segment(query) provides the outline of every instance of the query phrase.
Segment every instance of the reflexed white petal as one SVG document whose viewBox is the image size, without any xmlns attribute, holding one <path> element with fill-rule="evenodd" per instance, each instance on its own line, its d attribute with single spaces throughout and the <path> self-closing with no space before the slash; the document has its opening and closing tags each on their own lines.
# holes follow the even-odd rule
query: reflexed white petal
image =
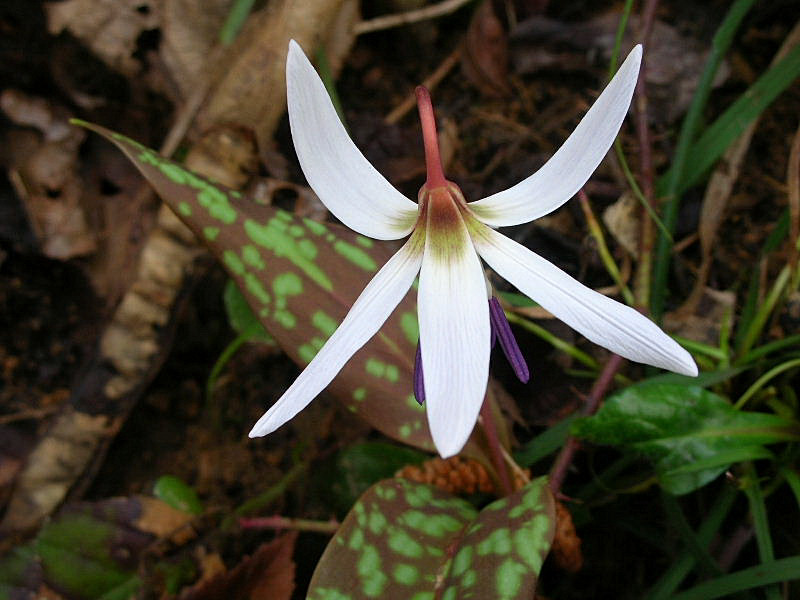
<svg viewBox="0 0 800 600">
<path fill-rule="evenodd" d="M 526 248 L 486 226 L 481 226 L 473 235 L 473 241 L 480 255 L 496 272 L 557 317 L 581 333 L 590 340 L 630 360 L 641 362 L 686 375 L 697 375 L 697 367 L 689 353 L 651 321 L 634 309 L 606 297 L 583 285 L 549 262 Z"/>
<path fill-rule="evenodd" d="M 298 44 L 292 40 L 289 45 L 286 68 L 288 108 L 292 138 L 301 167 L 310 185 L 329 210 L 346 225 L 364 235 L 379 239 L 399 239 L 409 234 L 417 218 L 417 205 L 399 192 L 368 162 L 349 137 L 336 112 L 321 80 Z"/>
<path fill-rule="evenodd" d="M 490 328 L 486 284 L 482 268 L 459 215 L 457 223 L 448 223 L 447 232 L 428 230 L 424 257 L 420 275 L 418 298 L 418 309 L 421 353 L 424 372 L 425 403 L 428 420 L 434 444 L 442 457 L 452 456 L 461 450 L 473 429 L 485 395 L 487 385 L 490 347 Z"/>
<path fill-rule="evenodd" d="M 420 268 L 423 248 L 421 235 L 414 235 L 380 270 L 370 282 L 356 301 L 343 321 L 301 374 L 282 396 L 257 422 L 250 433 L 250 437 L 263 436 L 273 431 L 292 418 L 312 401 L 333 379 L 351 357 L 358 350 L 376 333 L 408 291 Z"/>
<path fill-rule="evenodd" d="M 627 113 L 638 76 L 642 52 L 640 44 L 633 49 L 614 77 L 567 140 L 543 167 L 527 178 L 510 188 L 469 204 L 481 221 L 493 227 L 508 226 L 527 222 L 549 213 L 568 201 L 585 183 L 603 159 L 611 146 Z"/>
</svg>

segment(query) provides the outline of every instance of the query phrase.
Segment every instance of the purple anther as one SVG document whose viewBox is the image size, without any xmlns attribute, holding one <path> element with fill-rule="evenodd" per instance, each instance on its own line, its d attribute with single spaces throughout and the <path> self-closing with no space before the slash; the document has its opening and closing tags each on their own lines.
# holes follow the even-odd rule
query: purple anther
<svg viewBox="0 0 800 600">
<path fill-rule="evenodd" d="M 504 353 L 519 380 L 524 383 L 529 382 L 530 375 L 528 367 L 518 345 L 500 302 L 494 297 L 489 298 L 490 319 L 493 336 L 496 334 L 497 338 Z"/>
<path fill-rule="evenodd" d="M 419 343 L 417 345 L 414 368 L 413 375 L 413 390 L 415 398 L 420 405 L 423 405 L 425 399 L 424 378 L 421 351 L 421 347 Z"/>
</svg>

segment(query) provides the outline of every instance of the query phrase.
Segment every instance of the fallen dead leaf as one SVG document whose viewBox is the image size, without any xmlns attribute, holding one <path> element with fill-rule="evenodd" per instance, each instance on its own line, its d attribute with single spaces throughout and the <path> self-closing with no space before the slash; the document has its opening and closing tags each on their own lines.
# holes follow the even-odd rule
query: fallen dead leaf
<svg viewBox="0 0 800 600">
<path fill-rule="evenodd" d="M 0 93 L 0 109 L 16 124 L 37 129 L 41 136 L 37 141 L 26 135 L 9 136 L 8 142 L 13 146 L 7 149 L 9 178 L 25 208 L 43 254 L 52 258 L 63 260 L 92 253 L 96 247 L 95 233 L 88 225 L 82 199 L 82 185 L 76 173 L 78 148 L 86 134 L 79 129 L 68 124 L 65 110 L 39 98 L 32 97 L 15 90 L 8 89 Z"/>
<path fill-rule="evenodd" d="M 637 257 L 640 232 L 640 204 L 632 193 L 625 192 L 619 199 L 604 210 L 602 218 L 604 223 L 617 242 L 633 257 Z"/>
<path fill-rule="evenodd" d="M 55 35 L 67 30 L 79 39 L 112 68 L 128 76 L 137 75 L 141 70 L 141 63 L 134 56 L 137 46 L 137 40 L 143 31 L 155 29 L 160 25 L 161 0 L 67 0 L 62 2 L 50 2 L 45 4 L 49 32 Z"/>
<path fill-rule="evenodd" d="M 219 33 L 232 4 L 231 0 L 163 0 L 161 29 L 162 40 L 159 46 L 159 52 L 172 80 L 181 93 L 182 98 L 186 99 L 203 81 L 209 74 L 207 70 L 209 53 L 218 41 Z"/>
<path fill-rule="evenodd" d="M 486 96 L 495 97 L 507 96 L 511 90 L 508 80 L 508 42 L 506 30 L 494 10 L 491 0 L 485 0 L 475 12 L 466 35 L 464 50 L 462 54 L 462 69 L 468 80 Z"/>
<path fill-rule="evenodd" d="M 254 600 L 290 600 L 295 586 L 294 580 L 295 566 L 292 556 L 297 537 L 297 532 L 292 532 L 281 536 L 268 543 L 262 544 L 252 556 L 244 559 L 233 569 L 195 585 L 180 596 L 180 600 L 216 600 L 222 598 L 232 598 Z"/>
<path fill-rule="evenodd" d="M 511 33 L 511 56 L 516 72 L 521 74 L 532 73 L 542 69 L 583 70 L 587 68 L 586 51 L 600 51 L 602 58 L 598 62 L 607 64 L 615 44 L 615 37 L 620 17 L 619 11 L 611 11 L 589 21 L 579 22 L 564 22 L 540 16 L 535 16 L 520 23 Z M 647 67 L 646 76 L 651 117 L 662 122 L 672 122 L 685 112 L 697 86 L 708 54 L 708 43 L 685 35 L 667 23 L 656 19 L 647 49 Z M 623 57 L 634 45 L 633 36 L 638 29 L 638 15 L 632 15 L 621 47 Z M 729 64 L 722 62 L 714 82 L 715 86 L 722 84 L 730 73 Z"/>
<path fill-rule="evenodd" d="M 695 312 L 689 313 L 681 309 L 665 315 L 664 321 L 665 329 L 682 337 L 715 346 L 719 343 L 720 329 L 722 325 L 731 314 L 735 305 L 736 295 L 733 291 L 720 291 L 709 288 L 705 288 L 703 295 L 693 308 Z"/>
</svg>

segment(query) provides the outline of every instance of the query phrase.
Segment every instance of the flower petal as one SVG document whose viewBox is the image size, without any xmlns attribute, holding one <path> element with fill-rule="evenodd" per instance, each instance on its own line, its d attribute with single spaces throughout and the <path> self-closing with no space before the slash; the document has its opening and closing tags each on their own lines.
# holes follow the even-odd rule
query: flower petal
<svg viewBox="0 0 800 600">
<path fill-rule="evenodd" d="M 581 333 L 590 340 L 630 360 L 641 362 L 686 375 L 697 376 L 697 368 L 690 354 L 651 321 L 634 309 L 606 297 L 583 285 L 549 262 L 526 248 L 488 227 L 476 224 L 473 234 L 473 242 L 480 255 L 496 272 L 557 317 Z"/>
<path fill-rule="evenodd" d="M 425 253 L 420 274 L 418 297 L 418 310 L 426 409 L 433 441 L 441 456 L 446 458 L 459 452 L 472 432 L 486 392 L 490 349 L 490 322 L 485 278 L 478 258 L 457 208 L 449 199 L 440 201 L 434 199 L 429 204 Z"/>
<path fill-rule="evenodd" d="M 250 432 L 249 437 L 263 436 L 273 431 L 292 418 L 312 401 L 333 379 L 355 352 L 361 348 L 380 328 L 410 288 L 421 266 L 423 245 L 422 235 L 417 234 L 412 236 L 404 245 L 380 270 L 365 288 L 342 322 L 301 374 L 281 397 L 259 420 Z"/>
<path fill-rule="evenodd" d="M 302 169 L 311 187 L 330 211 L 347 226 L 364 235 L 379 239 L 398 239 L 410 234 L 417 217 L 417 205 L 399 192 L 368 162 L 349 137 L 336 112 L 321 80 L 298 44 L 292 40 L 289 45 L 286 68 L 288 109 L 293 142 Z"/>
<path fill-rule="evenodd" d="M 482 222 L 493 227 L 508 226 L 527 222 L 549 213 L 558 208 L 572 197 L 585 183 L 603 159 L 614 141 L 628 110 L 637 80 L 642 51 L 638 44 L 631 52 L 614 77 L 566 141 L 544 166 L 527 178 L 510 188 L 469 204 L 471 208 Z"/>
</svg>

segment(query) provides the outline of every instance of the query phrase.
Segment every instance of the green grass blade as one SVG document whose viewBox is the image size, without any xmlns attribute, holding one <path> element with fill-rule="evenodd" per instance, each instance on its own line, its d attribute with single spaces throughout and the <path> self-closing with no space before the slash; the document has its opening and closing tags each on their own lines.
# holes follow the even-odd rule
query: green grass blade
<svg viewBox="0 0 800 600">
<path fill-rule="evenodd" d="M 566 440 L 569 435 L 570 425 L 577 417 L 577 415 L 571 415 L 540 434 L 527 443 L 514 454 L 514 459 L 520 466 L 529 467 L 545 457 L 551 454 L 563 446 Z"/>
<path fill-rule="evenodd" d="M 608 77 L 609 81 L 617 71 L 621 46 L 627 25 L 633 6 L 633 0 L 626 0 L 625 6 L 623 8 L 617 30 L 615 36 L 614 45 L 612 51 L 612 55 L 610 60 Z"/>
<path fill-rule="evenodd" d="M 668 493 L 662 493 L 662 502 L 668 521 L 669 528 L 677 533 L 682 539 L 687 549 L 691 554 L 700 569 L 705 575 L 714 576 L 719 575 L 723 572 L 708 551 L 706 545 L 702 543 L 698 535 L 691 527 L 687 521 L 676 497 Z"/>
<path fill-rule="evenodd" d="M 244 24 L 254 4 L 255 0 L 236 0 L 232 6 L 224 23 L 219 35 L 220 42 L 224 45 L 230 44 L 237 36 Z"/>
<path fill-rule="evenodd" d="M 685 592 L 673 596 L 671 600 L 709 600 L 725 597 L 740 591 L 755 588 L 774 583 L 800 579 L 800 556 L 789 557 L 746 569 L 698 585 Z"/>
<path fill-rule="evenodd" d="M 686 116 L 682 124 L 671 169 L 663 179 L 663 184 L 657 187 L 658 195 L 665 198 L 663 221 L 666 228 L 671 234 L 675 230 L 680 202 L 680 190 L 689 159 L 691 146 L 701 122 L 703 112 L 710 94 L 713 81 L 724 56 L 727 51 L 742 20 L 756 0 L 736 0 L 729 10 L 723 22 L 717 31 L 712 42 L 712 48 Z M 667 282 L 672 244 L 664 234 L 658 236 L 653 275 L 651 313 L 654 319 L 659 323 L 664 312 Z"/>
<path fill-rule="evenodd" d="M 665 600 L 671 597 L 674 592 L 680 585 L 696 564 L 696 557 L 688 550 L 681 554 L 648 593 L 645 597 L 649 600 Z M 738 491 L 733 487 L 725 485 L 708 515 L 698 531 L 697 537 L 700 544 L 707 547 L 713 536 L 717 534 L 722 523 L 729 513 L 737 496 Z"/>
<path fill-rule="evenodd" d="M 800 334 L 796 334 L 767 343 L 749 352 L 741 359 L 740 363 L 744 365 L 751 363 L 772 353 L 792 346 L 800 348 Z"/>
<path fill-rule="evenodd" d="M 725 151 L 730 144 L 735 141 L 748 125 L 762 113 L 780 93 L 784 91 L 800 74 L 800 45 L 793 48 L 785 57 L 760 76 L 712 125 L 707 128 L 696 142 L 691 145 L 681 181 L 678 182 L 678 194 L 696 183 Z"/>
<path fill-rule="evenodd" d="M 764 300 L 758 307 L 743 336 L 739 352 L 744 355 L 746 355 L 763 331 L 768 319 L 783 293 L 784 289 L 789 282 L 790 274 L 790 270 L 787 264 L 778 275 L 771 289 Z"/>
<path fill-rule="evenodd" d="M 743 484 L 743 490 L 748 500 L 753 522 L 760 559 L 763 563 L 768 564 L 774 562 L 774 553 L 772 539 L 769 527 L 766 505 L 756 470 L 752 463 L 747 463 L 746 468 L 747 475 Z M 767 600 L 781 600 L 781 595 L 777 586 L 771 585 L 765 589 Z"/>
</svg>

